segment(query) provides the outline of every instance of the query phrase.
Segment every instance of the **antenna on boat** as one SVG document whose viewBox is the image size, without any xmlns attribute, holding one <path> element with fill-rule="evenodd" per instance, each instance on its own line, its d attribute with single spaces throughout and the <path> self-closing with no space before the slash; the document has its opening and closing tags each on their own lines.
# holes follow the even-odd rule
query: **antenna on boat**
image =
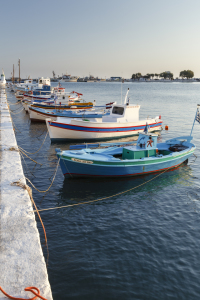
<svg viewBox="0 0 200 300">
<path fill-rule="evenodd" d="M 14 77 L 14 63 L 13 66 L 13 78 L 12 79 L 14 85 L 14 80 L 15 82 Z"/>
<path fill-rule="evenodd" d="M 200 104 L 197 104 L 197 108 L 194 120 L 191 131 L 190 136 L 192 136 L 192 133 L 195 121 L 199 122 L 200 124 L 200 115 L 199 110 Z"/>
<path fill-rule="evenodd" d="M 18 60 L 19 72 L 19 84 L 20 82 L 20 57 Z"/>
<path fill-rule="evenodd" d="M 123 73 L 122 71 L 121 84 L 121 105 L 122 103 L 122 85 L 124 82 L 123 77 Z"/>
<path fill-rule="evenodd" d="M 127 102 L 127 99 L 129 91 L 129 87 L 128 89 L 125 97 L 124 104 L 128 103 Z"/>
<path fill-rule="evenodd" d="M 122 80 L 121 82 L 121 105 L 122 103 Z"/>
</svg>

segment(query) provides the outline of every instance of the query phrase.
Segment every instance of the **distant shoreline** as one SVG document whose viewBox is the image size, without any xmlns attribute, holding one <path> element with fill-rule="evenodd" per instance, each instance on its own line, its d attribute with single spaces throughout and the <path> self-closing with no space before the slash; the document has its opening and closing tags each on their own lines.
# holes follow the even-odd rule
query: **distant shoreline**
<svg viewBox="0 0 200 300">
<path fill-rule="evenodd" d="M 127 82 L 132 83 L 155 83 L 153 82 L 160 83 L 180 83 L 200 83 L 200 79 L 182 79 L 166 80 L 162 79 L 156 80 L 134 80 L 130 79 L 118 80 L 113 80 L 108 79 L 104 80 L 97 80 L 79 81 L 75 81 L 81 83 L 85 83 L 90 82 L 88 83 L 95 82 L 108 82 L 123 83 Z M 6 82 L 12 82 L 12 79 L 6 79 Z M 59 80 L 52 80 L 51 78 L 51 82 L 59 82 Z M 23 82 L 28 79 L 22 79 L 19 81 Z M 36 82 L 37 82 L 38 78 L 36 79 L 31 79 Z M 70 82 L 65 82 L 68 83 L 75 83 L 72 81 L 68 81 Z M 15 83 L 20 83 L 17 81 L 15 81 Z"/>
</svg>

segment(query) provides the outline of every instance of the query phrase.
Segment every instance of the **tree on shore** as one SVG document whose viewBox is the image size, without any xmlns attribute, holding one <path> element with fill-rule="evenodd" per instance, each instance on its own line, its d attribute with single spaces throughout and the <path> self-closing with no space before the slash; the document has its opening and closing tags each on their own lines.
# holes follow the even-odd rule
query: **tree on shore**
<svg viewBox="0 0 200 300">
<path fill-rule="evenodd" d="M 187 79 L 195 77 L 194 76 L 194 72 L 190 70 L 183 70 L 185 71 L 181 71 L 179 76 L 183 78 L 185 78 L 186 76 Z"/>
<path fill-rule="evenodd" d="M 142 76 L 142 74 L 140 73 L 136 73 L 136 79 L 138 79 L 139 80 Z"/>
<path fill-rule="evenodd" d="M 150 79 L 150 74 L 148 73 L 142 77 L 145 79 L 146 81 L 146 79 Z"/>
<path fill-rule="evenodd" d="M 134 79 L 136 79 L 136 74 L 132 74 L 132 79 L 136 80 Z"/>
<path fill-rule="evenodd" d="M 167 79 L 167 78 L 172 80 L 173 78 L 173 73 L 169 72 L 163 72 L 159 74 L 160 77 L 166 79 Z"/>
</svg>

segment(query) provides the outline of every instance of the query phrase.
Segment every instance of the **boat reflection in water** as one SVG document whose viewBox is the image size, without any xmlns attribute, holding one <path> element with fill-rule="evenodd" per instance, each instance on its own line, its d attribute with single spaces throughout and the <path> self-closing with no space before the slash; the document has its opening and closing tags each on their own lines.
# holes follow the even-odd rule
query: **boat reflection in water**
<svg viewBox="0 0 200 300">
<path fill-rule="evenodd" d="M 186 161 L 178 167 L 168 170 L 163 173 L 160 172 L 148 175 L 143 175 L 139 177 L 115 178 L 84 178 L 80 179 L 78 178 L 71 180 L 65 178 L 63 182 L 63 187 L 59 191 L 57 199 L 58 199 L 57 205 L 55 202 L 55 206 L 59 206 L 70 205 L 78 203 L 80 204 L 84 202 L 89 201 L 105 198 L 98 202 L 96 200 L 93 204 L 98 203 L 99 206 L 102 202 L 104 205 L 106 200 L 110 203 L 117 200 L 123 201 L 126 199 L 133 200 L 138 197 L 144 200 L 148 200 L 148 197 L 144 195 L 147 193 L 149 194 L 160 191 L 161 192 L 166 188 L 170 187 L 170 190 L 173 185 L 179 184 L 186 185 L 186 184 L 190 186 L 192 183 L 192 170 L 189 165 L 188 166 Z"/>
</svg>

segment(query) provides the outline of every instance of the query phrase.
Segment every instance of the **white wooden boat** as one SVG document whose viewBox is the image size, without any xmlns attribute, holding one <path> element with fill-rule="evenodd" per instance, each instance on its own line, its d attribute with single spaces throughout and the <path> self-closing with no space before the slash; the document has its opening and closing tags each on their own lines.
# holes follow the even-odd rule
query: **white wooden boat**
<svg viewBox="0 0 200 300">
<path fill-rule="evenodd" d="M 51 141 L 62 140 L 60 141 L 68 140 L 73 141 L 80 140 L 84 141 L 95 140 L 109 140 L 109 139 L 126 137 L 138 134 L 143 131 L 147 123 L 148 124 L 150 132 L 162 130 L 162 122 L 161 117 L 149 118 L 143 120 L 139 120 L 139 113 L 140 105 L 133 105 L 129 104 L 128 94 L 129 88 L 125 98 L 124 104 L 122 105 L 113 104 L 111 110 L 110 115 L 103 116 L 102 119 L 93 119 L 91 120 L 83 118 L 83 119 L 69 119 L 57 118 L 56 122 L 47 118 L 46 121 L 47 126 L 51 140 Z"/>
</svg>

